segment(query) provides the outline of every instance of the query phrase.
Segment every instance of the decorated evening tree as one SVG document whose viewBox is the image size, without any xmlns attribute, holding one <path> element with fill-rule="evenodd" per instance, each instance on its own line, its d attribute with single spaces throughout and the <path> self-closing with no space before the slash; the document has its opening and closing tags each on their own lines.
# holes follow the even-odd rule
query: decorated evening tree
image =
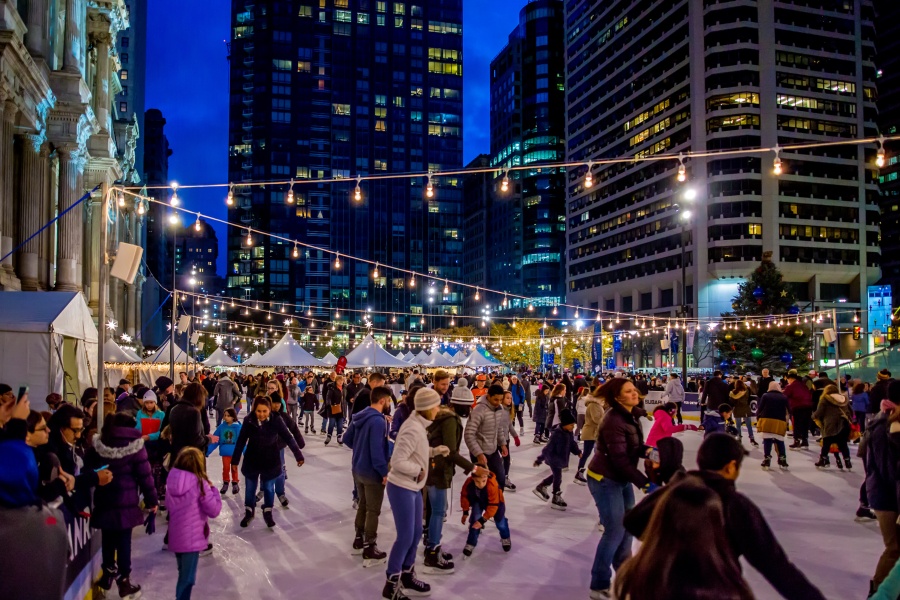
<svg viewBox="0 0 900 600">
<path fill-rule="evenodd" d="M 730 325 L 738 324 L 736 328 L 719 326 L 716 330 L 716 343 L 719 354 L 719 367 L 726 371 L 759 373 L 764 368 L 768 368 L 774 373 L 782 373 L 789 368 L 803 369 L 808 366 L 809 335 L 808 326 L 799 323 L 795 315 L 799 314 L 794 293 L 784 281 L 781 273 L 771 260 L 771 253 L 766 251 L 762 262 L 750 275 L 747 281 L 741 284 L 732 304 L 733 311 L 722 315 Z M 745 324 L 746 319 L 752 324 L 749 328 Z"/>
</svg>

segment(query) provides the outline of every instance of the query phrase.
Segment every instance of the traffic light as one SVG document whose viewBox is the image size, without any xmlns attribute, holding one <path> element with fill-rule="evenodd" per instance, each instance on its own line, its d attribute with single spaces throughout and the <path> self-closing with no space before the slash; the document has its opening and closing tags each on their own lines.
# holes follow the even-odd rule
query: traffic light
<svg viewBox="0 0 900 600">
<path fill-rule="evenodd" d="M 861 327 L 859 326 L 854 326 L 853 329 L 853 338 L 854 340 L 858 340 L 860 339 L 861 331 Z"/>
</svg>

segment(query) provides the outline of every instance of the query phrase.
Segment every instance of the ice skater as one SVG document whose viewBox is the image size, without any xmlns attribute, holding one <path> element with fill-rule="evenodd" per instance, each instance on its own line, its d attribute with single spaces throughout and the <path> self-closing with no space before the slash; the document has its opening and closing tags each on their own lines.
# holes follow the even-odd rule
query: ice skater
<svg viewBox="0 0 900 600">
<path fill-rule="evenodd" d="M 784 439 L 786 434 L 787 426 L 787 416 L 789 408 L 789 399 L 782 393 L 780 383 L 772 381 L 769 385 L 768 391 L 761 396 L 757 411 L 757 431 L 763 439 L 764 459 L 760 467 L 767 470 L 771 464 L 771 452 L 774 445 L 778 454 L 778 466 L 784 470 L 788 469 Z"/>
<path fill-rule="evenodd" d="M 551 508 L 559 510 L 566 510 L 567 505 L 562 497 L 561 488 L 562 470 L 568 467 L 569 455 L 582 456 L 580 448 L 574 437 L 573 431 L 576 423 L 576 418 L 569 409 L 565 408 L 560 411 L 559 418 L 559 426 L 552 431 L 549 442 L 542 450 L 533 466 L 538 467 L 545 462 L 551 468 L 551 474 L 537 485 L 532 492 L 544 501 L 550 500 L 550 496 L 547 492 L 547 488 L 552 484 L 552 496 Z"/>
<path fill-rule="evenodd" d="M 241 429 L 241 424 L 237 422 L 237 414 L 235 408 L 227 408 L 223 413 L 223 422 L 219 424 L 214 433 L 218 440 L 207 447 L 206 456 L 210 456 L 218 447 L 223 466 L 223 481 L 219 494 L 225 494 L 231 484 L 232 493 L 236 495 L 239 491 L 239 472 L 237 466 L 232 464 L 232 458 L 236 442 Z"/>
<path fill-rule="evenodd" d="M 502 546 L 505 552 L 511 551 L 511 539 L 508 521 L 505 515 L 505 502 L 503 494 L 494 475 L 487 470 L 479 470 L 471 475 L 464 483 L 461 492 L 460 501 L 463 512 L 461 523 L 465 524 L 469 520 L 469 531 L 463 553 L 466 560 L 472 555 L 480 534 L 483 530 L 488 520 L 493 519 L 500 534 Z"/>
</svg>

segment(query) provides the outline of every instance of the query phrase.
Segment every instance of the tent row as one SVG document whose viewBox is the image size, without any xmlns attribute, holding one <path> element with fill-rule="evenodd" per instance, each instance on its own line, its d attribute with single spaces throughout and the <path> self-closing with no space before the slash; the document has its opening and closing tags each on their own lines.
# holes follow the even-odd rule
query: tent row
<svg viewBox="0 0 900 600">
<path fill-rule="evenodd" d="M 502 363 L 489 358 L 476 349 L 468 353 L 462 351 L 452 356 L 447 352 L 434 351 L 430 356 L 426 351 L 422 350 L 418 355 L 400 353 L 397 357 L 404 361 L 410 366 L 420 366 L 428 368 L 454 368 L 463 367 L 476 368 L 500 366 Z"/>
</svg>

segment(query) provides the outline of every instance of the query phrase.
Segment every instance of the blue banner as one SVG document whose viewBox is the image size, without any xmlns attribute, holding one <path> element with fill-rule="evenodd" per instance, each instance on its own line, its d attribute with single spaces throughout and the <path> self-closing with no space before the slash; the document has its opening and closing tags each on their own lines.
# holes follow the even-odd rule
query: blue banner
<svg viewBox="0 0 900 600">
<path fill-rule="evenodd" d="M 614 352 L 622 352 L 622 339 L 620 333 L 614 334 L 613 347 Z"/>
<path fill-rule="evenodd" d="M 673 329 L 671 334 L 670 343 L 670 348 L 673 355 L 677 355 L 679 352 L 679 337 L 677 331 L 677 329 Z"/>
<path fill-rule="evenodd" d="M 616 367 L 616 362 L 614 357 L 610 357 L 606 359 L 606 368 L 609 370 L 614 370 Z"/>
<path fill-rule="evenodd" d="M 591 367 L 591 371 L 596 372 L 602 368 L 603 362 L 602 331 L 602 323 L 596 321 L 593 332 L 594 338 L 592 346 Z"/>
</svg>

